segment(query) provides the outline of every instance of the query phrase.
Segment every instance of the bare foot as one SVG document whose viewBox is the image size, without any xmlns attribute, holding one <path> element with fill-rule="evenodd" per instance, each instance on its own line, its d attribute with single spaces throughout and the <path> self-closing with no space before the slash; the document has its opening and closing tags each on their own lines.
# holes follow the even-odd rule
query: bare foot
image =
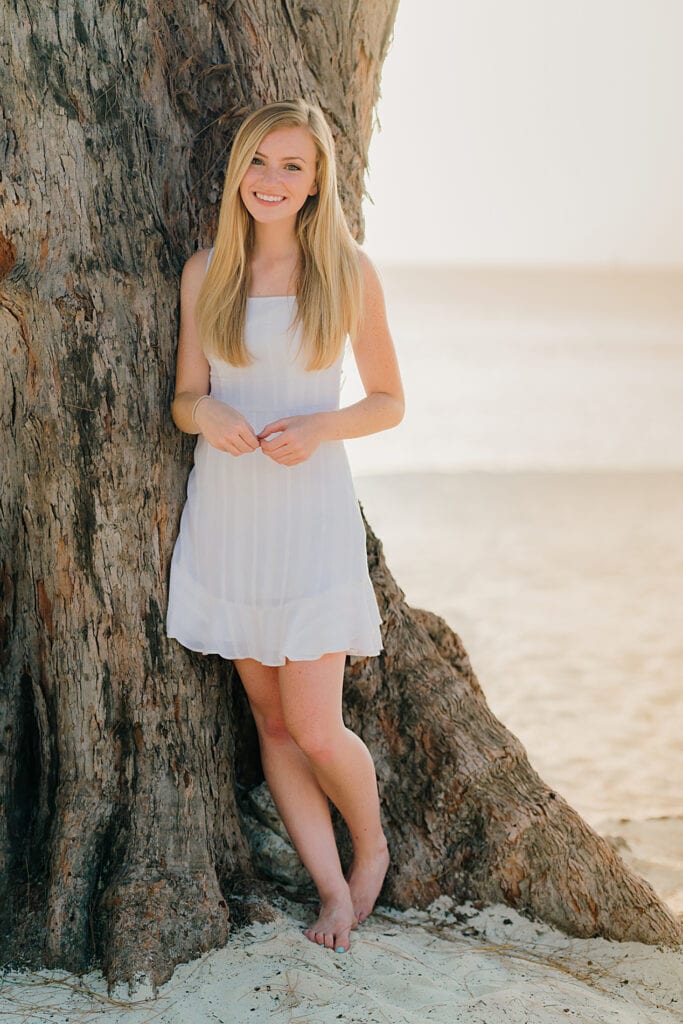
<svg viewBox="0 0 683 1024">
<path fill-rule="evenodd" d="M 352 900 L 349 888 L 345 887 L 339 893 L 321 901 L 319 917 L 310 927 L 304 930 L 306 937 L 317 944 L 334 949 L 338 952 L 346 952 L 350 947 L 349 931 L 358 927 L 358 921 L 354 913 Z"/>
<path fill-rule="evenodd" d="M 390 861 L 388 847 L 385 843 L 371 855 L 361 857 L 354 857 L 345 877 L 348 882 L 354 909 L 359 922 L 363 922 L 371 913 L 382 886 Z"/>
</svg>

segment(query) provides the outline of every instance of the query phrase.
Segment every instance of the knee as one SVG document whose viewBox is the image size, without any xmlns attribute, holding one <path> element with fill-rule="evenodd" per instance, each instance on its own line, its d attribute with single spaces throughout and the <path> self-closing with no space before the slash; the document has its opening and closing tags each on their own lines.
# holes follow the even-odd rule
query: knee
<svg viewBox="0 0 683 1024">
<path fill-rule="evenodd" d="M 290 735 L 297 745 L 309 759 L 312 763 L 323 766 L 332 762 L 338 754 L 340 747 L 340 738 L 338 732 L 331 732 L 304 725 L 299 727 L 290 727 Z"/>
<path fill-rule="evenodd" d="M 279 742 L 290 741 L 291 737 L 282 716 L 271 712 L 263 712 L 253 708 L 252 709 L 259 734 L 265 739 L 269 741 Z"/>
</svg>

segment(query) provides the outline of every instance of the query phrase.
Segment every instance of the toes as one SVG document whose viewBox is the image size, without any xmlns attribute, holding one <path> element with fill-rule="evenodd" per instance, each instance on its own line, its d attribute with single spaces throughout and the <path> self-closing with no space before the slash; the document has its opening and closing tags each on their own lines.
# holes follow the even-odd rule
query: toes
<svg viewBox="0 0 683 1024">
<path fill-rule="evenodd" d="M 314 942 L 319 945 L 329 949 L 333 949 L 338 953 L 348 952 L 350 948 L 349 929 L 343 931 L 336 934 L 332 932 L 314 932 L 312 928 L 308 928 L 302 932 L 309 940 Z"/>
<path fill-rule="evenodd" d="M 358 927 L 358 918 L 355 911 L 351 906 L 351 919 L 349 924 L 345 923 L 348 919 L 346 914 L 337 914 L 323 915 L 311 925 L 302 929 L 303 934 L 311 941 L 330 950 L 334 950 L 339 953 L 346 953 L 350 948 L 350 931 Z"/>
<path fill-rule="evenodd" d="M 303 933 L 309 940 L 320 945 L 325 944 L 325 933 L 319 932 L 314 931 L 312 927 L 308 927 L 310 928 L 305 929 Z"/>
<path fill-rule="evenodd" d="M 334 941 L 333 948 L 338 952 L 342 951 L 347 952 L 350 947 L 349 929 L 344 929 L 336 934 L 335 943 Z"/>
</svg>

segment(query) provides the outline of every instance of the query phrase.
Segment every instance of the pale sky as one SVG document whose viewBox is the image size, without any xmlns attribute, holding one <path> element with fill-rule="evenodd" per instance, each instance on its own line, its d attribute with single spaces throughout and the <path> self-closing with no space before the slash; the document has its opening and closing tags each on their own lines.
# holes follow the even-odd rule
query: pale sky
<svg viewBox="0 0 683 1024">
<path fill-rule="evenodd" d="M 382 126 L 371 142 L 368 189 L 376 205 L 365 199 L 366 251 L 377 260 L 472 263 L 572 263 L 638 265 L 683 265 L 683 137 L 681 113 L 683 94 L 683 0 L 400 0 L 393 42 L 385 62 L 378 115 Z"/>
</svg>

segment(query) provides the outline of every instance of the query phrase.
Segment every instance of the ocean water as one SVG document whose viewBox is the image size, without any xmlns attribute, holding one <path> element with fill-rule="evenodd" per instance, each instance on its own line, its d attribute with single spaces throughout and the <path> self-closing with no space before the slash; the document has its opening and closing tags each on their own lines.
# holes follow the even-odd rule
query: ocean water
<svg viewBox="0 0 683 1024">
<path fill-rule="evenodd" d="M 492 710 L 524 743 L 533 766 L 592 824 L 623 819 L 652 823 L 683 816 L 683 472 L 683 273 L 480 270 L 379 266 L 406 393 L 406 417 L 396 429 L 345 441 L 361 503 L 408 603 L 440 613 L 463 640 Z M 352 358 L 345 360 L 342 406 L 364 395 Z M 669 855 L 683 883 L 683 849 Z"/>
<path fill-rule="evenodd" d="M 412 471 L 618 469 L 683 470 L 683 268 L 681 272 L 478 269 L 378 265 L 384 286 L 389 322 L 399 358 L 406 399 L 405 420 L 395 429 L 345 441 L 354 475 Z M 344 365 L 342 404 L 351 404 L 365 396 L 349 345 Z"/>
</svg>

